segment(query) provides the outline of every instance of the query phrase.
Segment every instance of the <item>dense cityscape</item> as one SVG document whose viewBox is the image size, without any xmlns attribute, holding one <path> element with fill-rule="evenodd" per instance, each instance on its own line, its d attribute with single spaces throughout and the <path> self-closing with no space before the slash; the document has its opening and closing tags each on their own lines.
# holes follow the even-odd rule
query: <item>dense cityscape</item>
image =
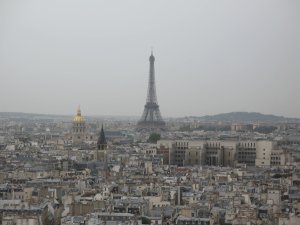
<svg viewBox="0 0 300 225">
<path fill-rule="evenodd" d="M 50 224 L 73 225 L 130 224 L 187 225 L 252 225 L 269 224 L 284 225 L 299 224 L 300 206 L 300 120 L 255 113 L 244 113 L 240 112 L 204 117 L 188 117 L 163 119 L 160 112 L 155 90 L 154 57 L 151 52 L 148 92 L 143 114 L 141 118 L 93 117 L 85 117 L 79 105 L 75 117 L 20 113 L 0 113 L 0 158 L 1 162 L 0 181 L 0 224 L 5 225 L 46 225 Z"/>
<path fill-rule="evenodd" d="M 0 0 L 0 225 L 300 225 L 300 105 L 298 101 L 300 78 L 300 0 L 234 0 L 210 1 L 154 0 L 150 1 L 130 0 L 103 1 L 99 0 Z"/>
</svg>

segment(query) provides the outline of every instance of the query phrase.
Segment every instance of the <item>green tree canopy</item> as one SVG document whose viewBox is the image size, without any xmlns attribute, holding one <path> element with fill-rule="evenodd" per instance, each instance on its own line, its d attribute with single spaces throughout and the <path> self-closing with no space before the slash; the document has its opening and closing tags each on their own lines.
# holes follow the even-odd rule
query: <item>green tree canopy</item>
<svg viewBox="0 0 300 225">
<path fill-rule="evenodd" d="M 142 217 L 142 224 L 151 224 L 151 220 L 145 217 Z"/>
<path fill-rule="evenodd" d="M 160 134 L 156 133 L 151 133 L 149 137 L 148 142 L 153 143 L 157 143 L 158 139 L 159 141 L 161 137 Z"/>
</svg>

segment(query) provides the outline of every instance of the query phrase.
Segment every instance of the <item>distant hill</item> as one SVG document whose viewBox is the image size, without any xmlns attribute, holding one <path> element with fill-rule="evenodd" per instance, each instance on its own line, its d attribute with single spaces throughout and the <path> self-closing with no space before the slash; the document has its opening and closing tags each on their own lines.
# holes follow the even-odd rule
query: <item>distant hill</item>
<svg viewBox="0 0 300 225">
<path fill-rule="evenodd" d="M 198 116 L 189 116 L 184 118 L 194 119 L 207 122 L 219 121 L 224 122 L 240 122 L 244 123 L 259 122 L 273 123 L 284 122 L 295 122 L 300 123 L 300 118 L 289 118 L 281 116 L 263 114 L 256 112 L 232 112 L 228 113 L 224 113 L 215 115 L 208 115 L 200 117 Z M 41 114 L 33 113 L 11 112 L 0 112 L 0 119 L 12 119 L 35 120 L 44 120 L 65 121 L 69 122 L 72 121 L 73 115 L 61 115 Z M 111 120 L 130 121 L 136 121 L 140 117 L 132 116 L 83 116 L 90 121 L 107 119 Z"/>
<path fill-rule="evenodd" d="M 256 112 L 232 112 L 228 113 L 224 113 L 215 115 L 208 115 L 200 117 L 194 117 L 196 118 L 205 121 L 212 121 L 233 122 L 241 122 L 245 123 L 256 122 L 265 122 L 269 123 L 286 122 L 300 122 L 300 119 L 296 118 L 288 118 L 281 116 L 272 115 L 264 114 Z"/>
</svg>

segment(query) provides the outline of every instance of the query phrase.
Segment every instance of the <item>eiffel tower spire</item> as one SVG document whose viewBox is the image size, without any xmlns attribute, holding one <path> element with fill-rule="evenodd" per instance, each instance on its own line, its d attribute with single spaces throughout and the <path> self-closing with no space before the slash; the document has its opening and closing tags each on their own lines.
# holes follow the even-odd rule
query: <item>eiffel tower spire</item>
<svg viewBox="0 0 300 225">
<path fill-rule="evenodd" d="M 150 65 L 149 75 L 148 88 L 147 98 L 146 102 L 142 116 L 137 125 L 137 129 L 141 130 L 146 129 L 146 130 L 157 129 L 165 129 L 166 127 L 165 123 L 162 118 L 157 100 L 156 92 L 155 79 L 155 71 L 154 66 L 155 58 L 153 55 L 153 51 L 151 51 L 151 56 L 149 57 Z"/>
</svg>

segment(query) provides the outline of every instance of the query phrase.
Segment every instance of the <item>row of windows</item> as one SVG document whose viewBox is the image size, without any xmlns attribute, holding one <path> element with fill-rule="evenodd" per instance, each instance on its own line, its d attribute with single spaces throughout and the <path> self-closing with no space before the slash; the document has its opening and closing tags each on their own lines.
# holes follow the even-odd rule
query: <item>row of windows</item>
<svg viewBox="0 0 300 225">
<path fill-rule="evenodd" d="M 255 152 L 238 152 L 238 155 L 254 155 L 257 153 Z"/>
<path fill-rule="evenodd" d="M 176 142 L 175 145 L 178 146 L 182 147 L 185 146 L 187 147 L 188 146 L 188 142 Z"/>
<path fill-rule="evenodd" d="M 177 151 L 179 150 L 175 151 L 175 155 L 176 153 L 179 154 L 185 154 L 185 151 Z"/>
<path fill-rule="evenodd" d="M 271 160 L 280 160 L 280 157 L 271 157 Z"/>
<path fill-rule="evenodd" d="M 240 156 L 237 158 L 242 159 L 246 159 L 250 157 L 248 156 Z M 256 157 L 251 157 L 254 158 Z"/>
<path fill-rule="evenodd" d="M 177 145 L 177 149 L 183 149 L 181 150 L 188 149 L 188 147 L 178 147 Z"/>
<path fill-rule="evenodd" d="M 239 146 L 244 147 L 252 147 L 250 148 L 255 147 L 255 143 L 251 143 L 247 142 L 249 143 L 245 143 L 241 142 L 243 143 L 239 143 Z"/>
<path fill-rule="evenodd" d="M 82 128 L 78 129 L 80 128 L 74 128 L 74 132 L 84 132 L 86 130 L 84 129 L 80 129 Z"/>
<path fill-rule="evenodd" d="M 151 150 L 148 151 L 147 149 L 146 154 L 154 154 L 156 152 Z"/>
<path fill-rule="evenodd" d="M 220 147 L 220 143 L 208 143 L 208 147 Z"/>
<path fill-rule="evenodd" d="M 256 151 L 256 148 L 246 148 L 242 147 L 244 148 L 241 147 L 237 149 L 240 151 L 246 151 L 244 150 L 252 151 Z"/>
<path fill-rule="evenodd" d="M 207 154 L 217 154 L 219 152 L 215 151 L 207 151 Z"/>
</svg>

